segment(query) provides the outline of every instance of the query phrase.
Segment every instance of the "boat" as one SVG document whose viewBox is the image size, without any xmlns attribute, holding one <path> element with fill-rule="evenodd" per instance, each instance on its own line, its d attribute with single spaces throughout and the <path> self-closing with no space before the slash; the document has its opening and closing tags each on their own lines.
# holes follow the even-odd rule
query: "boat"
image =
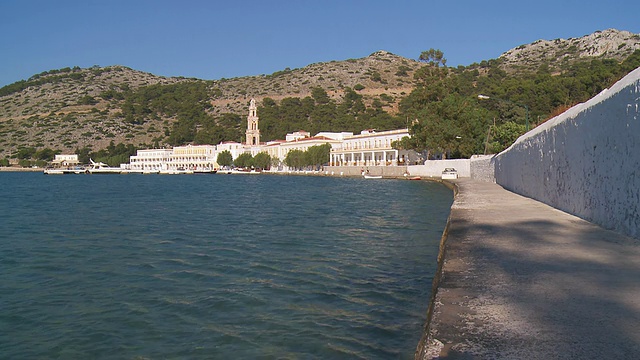
<svg viewBox="0 0 640 360">
<path fill-rule="evenodd" d="M 48 168 L 44 169 L 43 173 L 47 175 L 62 175 L 66 173 L 64 169 L 52 168 Z"/>
<path fill-rule="evenodd" d="M 74 174 L 84 174 L 86 170 L 83 166 L 76 166 L 72 168 L 71 167 L 63 168 L 54 168 L 50 167 L 43 169 L 43 173 L 47 175 L 53 175 Z"/>
<path fill-rule="evenodd" d="M 193 170 L 187 169 L 180 167 L 181 168 L 173 169 L 167 169 L 161 170 L 160 169 L 159 174 L 172 175 L 191 174 L 195 173 L 194 172 Z"/>
<path fill-rule="evenodd" d="M 410 176 L 405 178 L 408 180 L 421 180 L 421 177 L 419 176 Z"/>
<path fill-rule="evenodd" d="M 90 168 L 85 170 L 86 175 L 87 174 L 120 174 L 123 170 L 122 168 L 118 168 L 110 167 L 109 165 L 102 162 L 94 162 L 91 158 L 90 160 L 91 166 Z"/>
<path fill-rule="evenodd" d="M 197 174 L 216 174 L 217 172 L 217 170 L 215 169 L 196 169 L 192 171 L 194 172 L 192 173 Z"/>
<path fill-rule="evenodd" d="M 228 174 L 255 174 L 253 175 L 262 173 L 261 172 L 261 171 L 255 169 L 241 168 L 234 168 L 236 169 L 232 169 Z"/>
<path fill-rule="evenodd" d="M 365 174 L 363 175 L 364 179 L 382 179 L 382 175 L 373 175 Z"/>
</svg>

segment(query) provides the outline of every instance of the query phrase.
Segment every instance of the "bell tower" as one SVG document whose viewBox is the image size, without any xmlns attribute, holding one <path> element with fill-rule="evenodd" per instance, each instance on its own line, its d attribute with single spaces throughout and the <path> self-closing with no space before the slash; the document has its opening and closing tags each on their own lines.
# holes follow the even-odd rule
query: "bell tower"
<svg viewBox="0 0 640 360">
<path fill-rule="evenodd" d="M 257 107 L 254 99 L 252 98 L 250 102 L 249 110 L 249 114 L 247 118 L 246 142 L 245 144 L 249 146 L 256 146 L 260 144 L 260 133 L 258 125 Z"/>
</svg>

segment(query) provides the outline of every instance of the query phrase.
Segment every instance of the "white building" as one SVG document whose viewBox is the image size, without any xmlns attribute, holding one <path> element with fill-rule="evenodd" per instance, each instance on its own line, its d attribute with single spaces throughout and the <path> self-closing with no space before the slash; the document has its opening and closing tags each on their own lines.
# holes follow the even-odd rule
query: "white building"
<svg viewBox="0 0 640 360">
<path fill-rule="evenodd" d="M 224 151 L 229 151 L 231 154 L 233 159 L 237 158 L 240 154 L 245 153 L 245 147 L 243 144 L 236 142 L 230 141 L 220 142 L 216 147 L 217 152 L 220 153 Z"/>
<path fill-rule="evenodd" d="M 377 132 L 374 130 L 365 130 L 360 133 L 362 134 L 345 137 L 339 146 L 331 149 L 330 162 L 331 166 L 391 166 L 406 165 L 407 161 L 405 154 L 401 154 L 399 150 L 392 148 L 391 143 L 410 136 L 407 128 L 396 130 Z"/>
<path fill-rule="evenodd" d="M 79 164 L 78 155 L 76 154 L 60 154 L 54 156 L 54 160 L 52 162 L 53 166 L 56 167 L 64 167 L 73 166 Z"/>
<path fill-rule="evenodd" d="M 136 156 L 130 156 L 130 163 L 128 168 L 132 170 L 147 171 L 152 171 L 167 170 L 173 149 L 145 149 L 143 150 L 137 150 Z"/>
</svg>

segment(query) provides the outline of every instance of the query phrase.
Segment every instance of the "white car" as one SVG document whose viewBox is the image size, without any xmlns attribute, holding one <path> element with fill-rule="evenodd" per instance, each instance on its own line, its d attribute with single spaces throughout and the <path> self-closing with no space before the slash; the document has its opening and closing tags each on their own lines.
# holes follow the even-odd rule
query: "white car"
<svg viewBox="0 0 640 360">
<path fill-rule="evenodd" d="M 456 179 L 458 178 L 458 174 L 456 169 L 454 168 L 445 168 L 442 173 L 442 179 Z"/>
</svg>

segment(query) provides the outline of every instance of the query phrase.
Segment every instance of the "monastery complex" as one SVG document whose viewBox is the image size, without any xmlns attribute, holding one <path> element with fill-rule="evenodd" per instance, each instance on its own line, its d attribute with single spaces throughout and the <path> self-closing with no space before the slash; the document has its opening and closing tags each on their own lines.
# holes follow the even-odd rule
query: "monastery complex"
<svg viewBox="0 0 640 360">
<path fill-rule="evenodd" d="M 280 164 L 275 170 L 285 171 L 289 170 L 283 161 L 291 150 L 307 151 L 310 147 L 327 144 L 331 145 L 329 164 L 333 166 L 395 166 L 410 165 L 409 152 L 392 148 L 392 142 L 410 136 L 407 129 L 403 129 L 378 132 L 374 130 L 365 130 L 356 136 L 350 132 L 321 132 L 313 136 L 305 130 L 287 134 L 285 140 L 277 140 L 264 143 L 260 141 L 259 119 L 255 99 L 251 99 L 247 119 L 245 142 L 241 143 L 228 141 L 215 145 L 193 145 L 179 146 L 172 149 L 150 149 L 138 150 L 136 155 L 130 157 L 130 164 L 122 164 L 130 170 L 143 171 L 170 170 L 182 169 L 201 170 L 215 170 L 219 168 L 217 161 L 218 154 L 224 151 L 229 151 L 234 159 L 244 153 L 249 153 L 254 156 L 262 152 L 267 153 L 273 159 L 278 159 Z"/>
</svg>

